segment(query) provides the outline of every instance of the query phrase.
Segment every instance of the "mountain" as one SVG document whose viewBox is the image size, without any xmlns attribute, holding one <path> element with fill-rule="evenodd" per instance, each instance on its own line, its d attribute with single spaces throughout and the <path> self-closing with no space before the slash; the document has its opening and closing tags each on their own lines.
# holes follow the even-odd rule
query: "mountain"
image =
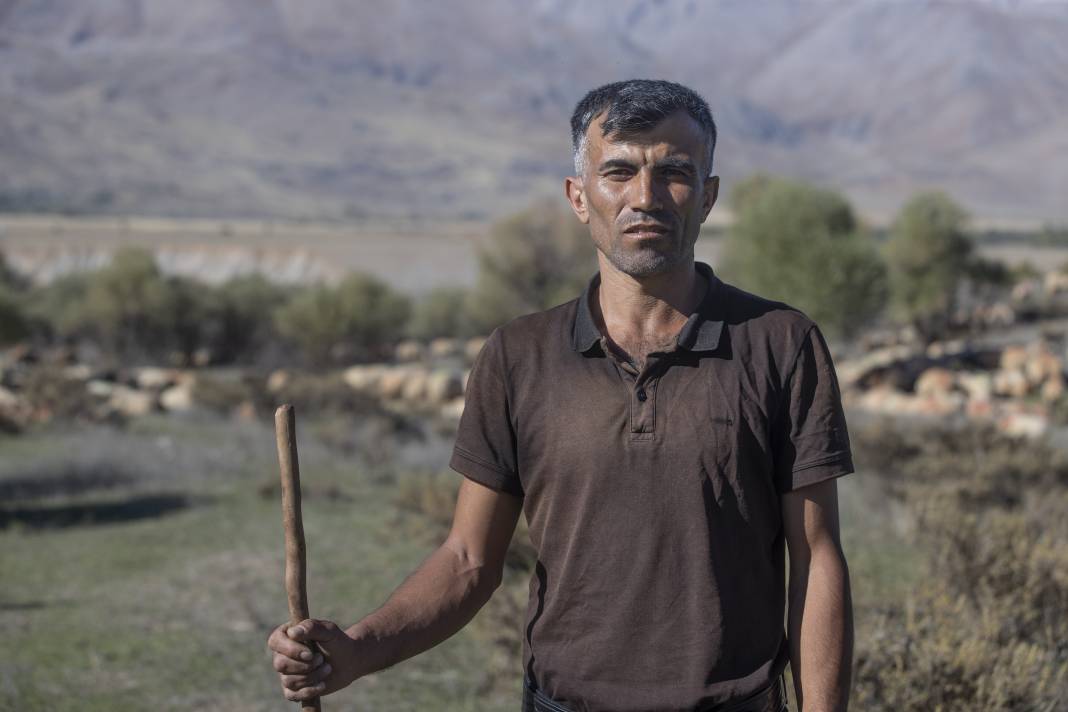
<svg viewBox="0 0 1068 712">
<path fill-rule="evenodd" d="M 770 2 L 670 0 L 500 0 L 496 2 L 383 0 L 0 0 L 0 208 L 203 217 L 259 217 L 371 221 L 417 218 L 444 220 L 491 218 L 526 205 L 538 195 L 557 195 L 570 163 L 567 119 L 582 93 L 600 83 L 635 76 L 668 78 L 691 85 L 709 100 L 721 131 L 716 164 L 726 188 L 755 169 L 798 176 L 846 191 L 866 215 L 885 218 L 914 190 L 941 186 L 980 217 L 1068 222 L 1068 5 L 1057 2 Z"/>
</svg>

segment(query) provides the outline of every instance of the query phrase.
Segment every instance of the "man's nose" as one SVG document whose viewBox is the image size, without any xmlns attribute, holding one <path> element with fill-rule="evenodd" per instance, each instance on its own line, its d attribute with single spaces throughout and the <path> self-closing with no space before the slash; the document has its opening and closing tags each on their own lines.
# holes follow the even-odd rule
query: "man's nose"
<svg viewBox="0 0 1068 712">
<path fill-rule="evenodd" d="M 631 188 L 630 207 L 634 210 L 647 212 L 662 208 L 658 187 L 652 171 L 647 169 L 641 169 L 634 177 Z"/>
</svg>

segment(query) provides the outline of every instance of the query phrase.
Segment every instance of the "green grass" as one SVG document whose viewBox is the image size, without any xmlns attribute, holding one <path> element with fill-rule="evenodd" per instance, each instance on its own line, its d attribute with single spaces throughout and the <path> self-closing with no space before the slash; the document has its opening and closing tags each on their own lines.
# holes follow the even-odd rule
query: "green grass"
<svg viewBox="0 0 1068 712">
<path fill-rule="evenodd" d="M 279 503 L 258 492 L 268 475 L 276 476 L 272 433 L 262 427 L 263 449 L 220 472 L 173 472 L 171 478 L 150 476 L 136 490 L 182 492 L 192 497 L 190 506 L 156 517 L 48 528 L 18 523 L 0 531 L 0 634 L 5 652 L 0 658 L 0 697 L 29 710 L 182 710 L 207 706 L 239 710 L 293 709 L 282 698 L 264 644 L 271 627 L 287 619 L 282 578 L 282 540 Z M 374 608 L 431 551 L 425 537 L 396 536 L 398 512 L 390 503 L 393 486 L 363 477 L 357 468 L 311 449 L 314 466 L 304 468 L 305 487 L 312 493 L 304 502 L 309 556 L 309 595 L 314 615 L 347 624 Z M 467 629 L 439 647 L 400 666 L 366 678 L 329 699 L 328 710 L 412 709 L 473 710 L 514 709 L 516 697 L 484 700 L 479 694 L 490 654 Z M 0 443 L 4 466 L 0 478 L 13 479 L 37 456 L 47 462 L 70 434 L 44 432 Z M 184 460 L 212 464 L 213 450 L 235 436 L 235 427 L 222 421 L 204 426 L 174 421 L 176 448 L 192 448 Z M 168 427 L 158 420 L 119 437 L 100 430 L 94 437 L 116 440 L 115 461 L 141 461 Z M 128 492 L 126 487 L 76 497 L 82 505 L 119 500 Z M 62 506 L 73 499 L 19 502 L 21 508 Z M 314 496 L 328 484 L 336 485 L 341 497 Z M 516 696 L 519 689 L 519 662 L 516 658 Z"/>
<path fill-rule="evenodd" d="M 71 477 L 81 485 L 58 494 L 0 502 L 0 512 L 21 509 L 23 517 L 0 531 L 0 698 L 26 710 L 185 710 L 208 706 L 239 710 L 293 710 L 282 698 L 264 643 L 271 628 L 286 620 L 280 511 L 273 432 L 268 425 L 215 418 L 170 418 L 159 416 L 137 421 L 124 430 L 57 428 L 0 440 L 0 488 L 19 480 Z M 316 424 L 303 421 L 299 432 L 309 564 L 309 596 L 313 615 L 348 625 L 377 606 L 431 550 L 441 533 L 440 523 L 399 507 L 398 484 L 409 479 L 337 454 L 315 440 Z M 325 700 L 326 710 L 438 710 L 443 712 L 516 710 L 522 672 L 518 643 L 523 606 L 508 598 L 526 584 L 515 571 L 486 611 L 451 640 L 394 668 L 363 679 Z M 867 609 L 899 600 L 915 579 L 917 557 L 893 525 L 895 514 L 865 471 L 839 480 L 844 542 L 851 569 L 859 635 L 864 635 Z M 63 526 L 43 526 L 25 514 L 79 505 L 84 510 L 163 495 L 184 497 L 184 505 L 150 516 L 111 521 L 83 517 Z M 96 478 L 117 473 L 127 479 L 117 484 L 95 486 Z M 494 628 L 515 617 L 512 630 Z"/>
</svg>

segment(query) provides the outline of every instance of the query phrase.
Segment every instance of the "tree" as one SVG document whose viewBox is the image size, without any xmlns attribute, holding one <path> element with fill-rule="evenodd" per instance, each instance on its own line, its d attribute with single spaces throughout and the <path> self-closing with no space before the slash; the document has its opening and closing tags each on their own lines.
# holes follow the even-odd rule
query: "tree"
<svg viewBox="0 0 1068 712">
<path fill-rule="evenodd" d="M 288 292 L 285 287 L 271 282 L 259 273 L 232 278 L 210 292 L 204 340 L 216 359 L 223 362 L 231 362 L 244 359 L 253 360 L 269 346 L 275 335 L 272 314 L 288 300 Z"/>
<path fill-rule="evenodd" d="M 411 312 L 410 301 L 373 276 L 353 272 L 336 287 L 321 285 L 309 288 L 275 311 L 275 324 L 280 334 L 303 351 L 312 362 L 320 364 L 343 360 L 371 358 L 385 354 L 404 332 Z"/>
<path fill-rule="evenodd" d="M 0 345 L 5 346 L 25 338 L 30 335 L 29 323 L 18 298 L 5 286 L 0 283 Z"/>
<path fill-rule="evenodd" d="M 947 323 L 957 302 L 959 286 L 979 264 L 974 258 L 973 242 L 963 232 L 967 214 L 943 192 L 929 192 L 916 195 L 903 208 L 894 221 L 886 248 L 891 290 L 891 304 L 895 316 L 913 324 L 922 335 L 931 336 Z"/>
<path fill-rule="evenodd" d="M 163 275 L 150 252 L 139 248 L 122 248 L 114 254 L 110 265 L 91 275 L 85 297 L 84 310 L 81 315 L 87 322 L 87 328 L 116 353 L 159 356 L 175 346 L 180 329 L 189 323 L 189 313 L 193 306 L 190 300 L 196 297 L 192 290 L 179 288 L 174 282 Z"/>
<path fill-rule="evenodd" d="M 769 298 L 786 302 L 802 310 L 828 332 L 841 337 L 850 336 L 881 312 L 887 298 L 886 269 L 870 236 L 859 227 L 849 203 L 837 193 L 790 180 L 759 175 L 745 181 L 735 189 L 732 199 L 735 221 L 726 238 L 723 271 L 744 288 Z"/>
<path fill-rule="evenodd" d="M 445 286 L 433 289 L 416 301 L 408 330 L 410 335 L 419 339 L 429 339 L 439 337 L 458 337 L 471 336 L 476 333 L 468 313 L 471 297 L 468 290 L 462 287 L 453 287 Z"/>
<path fill-rule="evenodd" d="M 485 332 L 516 316 L 545 309 L 572 299 L 581 292 L 590 276 L 596 271 L 595 249 L 586 228 L 572 214 L 544 201 L 493 226 L 488 243 L 478 251 L 479 273 L 469 304 L 469 313 L 476 326 Z"/>
</svg>

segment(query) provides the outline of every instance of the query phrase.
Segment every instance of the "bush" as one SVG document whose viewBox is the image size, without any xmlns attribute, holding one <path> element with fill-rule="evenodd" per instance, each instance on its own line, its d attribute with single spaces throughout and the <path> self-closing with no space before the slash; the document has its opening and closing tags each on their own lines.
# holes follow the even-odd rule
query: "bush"
<svg viewBox="0 0 1068 712">
<path fill-rule="evenodd" d="M 90 331 L 86 310 L 86 298 L 89 291 L 90 273 L 76 272 L 60 276 L 48 284 L 32 289 L 29 296 L 29 313 L 35 329 L 42 332 L 48 338 L 72 339 L 88 335 Z"/>
<path fill-rule="evenodd" d="M 926 572 L 906 599 L 870 612 L 864 626 L 873 632 L 858 638 L 853 702 L 861 709 L 879 711 L 919 709 L 966 710 L 978 709 L 1019 710 L 1055 709 L 1068 695 L 1068 540 L 1068 457 L 1046 444 L 1018 441 L 985 428 L 890 430 L 883 426 L 856 431 L 857 457 L 873 467 L 872 474 L 889 478 L 891 496 L 904 500 L 916 523 L 911 536 L 926 554 Z"/>
<path fill-rule="evenodd" d="M 115 253 L 110 265 L 88 276 L 83 304 L 65 305 L 70 311 L 62 315 L 69 320 L 73 317 L 82 323 L 66 323 L 63 329 L 75 334 L 88 333 L 106 347 L 128 359 L 166 357 L 176 348 L 187 356 L 198 346 L 206 305 L 204 297 L 205 291 L 200 285 L 180 278 L 168 278 L 161 273 L 151 253 L 140 248 L 122 248 Z M 74 281 L 65 286 L 76 288 L 60 296 L 66 298 L 77 298 L 78 281 Z"/>
<path fill-rule="evenodd" d="M 944 329 L 956 306 L 959 287 L 969 273 L 973 258 L 973 244 L 964 233 L 966 213 L 943 192 L 918 194 L 906 204 L 893 223 L 886 249 L 890 280 L 892 308 L 896 317 L 914 325 L 920 333 L 930 337 Z"/>
<path fill-rule="evenodd" d="M 231 279 L 208 293 L 207 322 L 204 328 L 203 345 L 211 350 L 216 361 L 225 363 L 254 361 L 272 343 L 276 336 L 273 319 L 273 313 L 288 301 L 288 294 L 286 288 L 271 282 L 261 275 L 255 274 Z"/>
<path fill-rule="evenodd" d="M 850 336 L 879 314 L 885 303 L 887 293 L 885 267 L 869 234 L 860 231 L 849 203 L 841 195 L 797 182 L 760 175 L 742 183 L 733 193 L 735 220 L 725 243 L 724 272 L 742 287 L 769 298 L 787 302 L 805 312 L 827 331 L 838 336 Z"/>
<path fill-rule="evenodd" d="M 426 340 L 439 337 L 467 337 L 476 335 L 477 330 L 468 312 L 471 297 L 467 289 L 459 287 L 441 287 L 430 291 L 415 302 L 414 309 L 408 330 L 409 335 L 415 338 Z"/>
<path fill-rule="evenodd" d="M 594 247 L 587 230 L 573 215 L 547 203 L 542 203 L 494 225 L 488 243 L 478 252 L 479 272 L 476 285 L 470 296 L 469 309 L 474 328 L 483 334 L 514 317 L 548 308 L 567 301 L 581 293 L 591 275 L 597 270 Z"/>
<path fill-rule="evenodd" d="M 30 333 L 29 320 L 23 309 L 21 301 L 7 288 L 0 283 L 0 345 L 8 345 L 26 338 Z"/>
<path fill-rule="evenodd" d="M 298 347 L 309 360 L 317 364 L 342 361 L 369 359 L 384 356 L 405 331 L 411 308 L 409 300 L 375 277 L 356 273 L 348 276 L 336 287 L 321 285 L 307 289 L 276 311 L 274 321 L 279 334 Z"/>
</svg>

